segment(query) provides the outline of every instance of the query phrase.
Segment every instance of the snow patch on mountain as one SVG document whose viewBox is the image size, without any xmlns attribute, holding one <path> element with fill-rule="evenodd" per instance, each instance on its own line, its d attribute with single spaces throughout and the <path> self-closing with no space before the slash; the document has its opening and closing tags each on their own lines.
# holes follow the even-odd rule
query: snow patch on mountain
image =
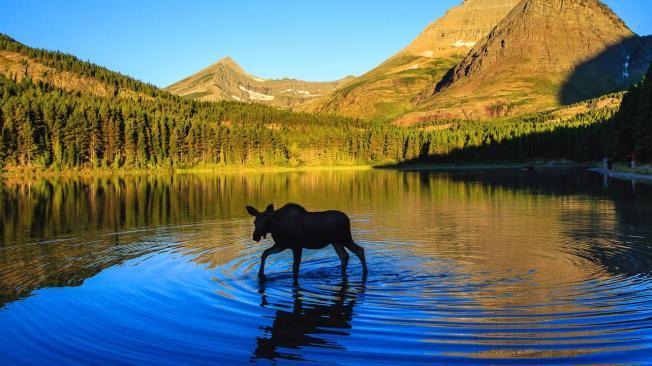
<svg viewBox="0 0 652 366">
<path fill-rule="evenodd" d="M 239 88 L 244 91 L 248 93 L 251 100 L 266 101 L 271 101 L 275 99 L 275 97 L 271 95 L 268 95 L 254 91 L 248 89 L 241 85 L 239 85 Z"/>
<path fill-rule="evenodd" d="M 476 43 L 477 42 L 466 42 L 463 40 L 459 40 L 454 43 L 450 45 L 457 48 L 464 47 L 472 48 Z"/>
<path fill-rule="evenodd" d="M 292 89 L 287 89 L 281 92 L 284 93 L 293 93 L 300 94 L 307 97 L 315 97 L 323 95 L 321 94 L 314 93 L 316 94 L 314 94 L 309 91 Z"/>
</svg>

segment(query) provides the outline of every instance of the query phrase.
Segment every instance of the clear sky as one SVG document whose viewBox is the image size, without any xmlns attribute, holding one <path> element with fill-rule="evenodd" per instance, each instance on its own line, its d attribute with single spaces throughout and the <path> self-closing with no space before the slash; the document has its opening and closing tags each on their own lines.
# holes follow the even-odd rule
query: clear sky
<svg viewBox="0 0 652 366">
<path fill-rule="evenodd" d="M 405 46 L 424 29 L 427 24 L 444 14 L 445 10 L 461 2 L 457 0 L 183 0 L 76 0 L 58 1 L 36 0 L 0 0 L 0 31 L 30 46 L 60 50 L 160 86 L 166 86 L 204 68 L 224 56 L 231 56 L 249 72 L 265 78 L 293 77 L 311 81 L 332 80 L 351 74 L 359 75 L 372 68 Z M 652 34 L 652 0 L 604 0 L 640 35 Z"/>
</svg>

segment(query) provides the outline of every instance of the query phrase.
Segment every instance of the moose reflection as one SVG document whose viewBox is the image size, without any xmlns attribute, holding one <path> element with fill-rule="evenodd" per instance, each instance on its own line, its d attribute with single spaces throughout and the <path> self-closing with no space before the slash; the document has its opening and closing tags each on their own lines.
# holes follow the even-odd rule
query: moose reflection
<svg viewBox="0 0 652 366">
<path fill-rule="evenodd" d="M 282 351 L 281 349 L 289 350 L 312 346 L 336 349 L 345 349 L 342 345 L 336 342 L 337 337 L 350 335 L 351 325 L 357 300 L 365 291 L 365 276 L 359 285 L 351 286 L 345 279 L 328 295 L 329 303 L 320 303 L 304 302 L 305 297 L 310 296 L 310 291 L 298 287 L 293 287 L 293 310 L 277 310 L 271 325 L 263 328 L 264 335 L 256 339 L 256 348 L 252 356 L 252 360 L 263 359 L 275 360 L 280 359 L 305 360 L 301 356 Z M 261 306 L 266 308 L 270 305 L 265 292 L 265 283 L 261 282 L 259 290 L 261 297 Z"/>
<path fill-rule="evenodd" d="M 344 248 L 350 249 L 359 259 L 366 275 L 367 269 L 363 248 L 357 245 L 353 240 L 350 227 L 350 220 L 347 215 L 339 211 L 309 212 L 301 206 L 296 204 L 288 204 L 275 211 L 274 206 L 270 204 L 263 213 L 248 205 L 247 210 L 250 215 L 255 217 L 253 237 L 254 241 L 258 242 L 270 232 L 275 244 L 263 252 L 258 276 L 263 279 L 265 262 L 269 255 L 278 253 L 288 249 L 293 250 L 293 276 L 296 284 L 298 278 L 303 249 L 321 249 L 332 244 L 341 261 L 342 275 L 346 277 L 346 271 L 349 255 Z"/>
</svg>

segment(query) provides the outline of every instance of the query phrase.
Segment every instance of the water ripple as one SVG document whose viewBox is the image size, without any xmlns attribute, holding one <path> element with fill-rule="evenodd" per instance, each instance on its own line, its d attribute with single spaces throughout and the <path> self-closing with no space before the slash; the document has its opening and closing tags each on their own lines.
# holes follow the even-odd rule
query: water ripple
<svg viewBox="0 0 652 366">
<path fill-rule="evenodd" d="M 362 365 L 443 364 L 650 364 L 652 351 L 652 254 L 645 224 L 625 225 L 631 221 L 614 218 L 608 202 L 580 197 L 540 196 L 493 189 L 486 196 L 456 195 L 449 201 L 426 194 L 386 212 L 372 209 L 352 213 L 354 236 L 366 250 L 370 272 L 365 277 L 355 256 L 350 259 L 348 277 L 341 278 L 339 260 L 332 248 L 304 254 L 299 286 L 293 285 L 290 252 L 269 257 L 265 282 L 256 278 L 263 245 L 250 243 L 251 221 L 241 213 L 223 214 L 228 217 L 154 226 L 140 225 L 124 229 L 100 228 L 39 239 L 5 241 L 0 247 L 0 352 L 8 364 L 20 365 L 293 363 Z M 474 193 L 475 185 L 458 191 Z M 351 207 L 365 207 L 360 201 Z"/>
</svg>

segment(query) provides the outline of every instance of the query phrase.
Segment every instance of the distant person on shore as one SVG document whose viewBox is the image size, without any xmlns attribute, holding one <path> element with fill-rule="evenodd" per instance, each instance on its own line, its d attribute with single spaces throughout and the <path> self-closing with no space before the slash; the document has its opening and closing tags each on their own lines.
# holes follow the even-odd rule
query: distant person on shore
<svg viewBox="0 0 652 366">
<path fill-rule="evenodd" d="M 606 168 L 611 171 L 612 169 L 613 171 L 613 159 L 609 158 L 607 162 L 608 167 Z"/>
<path fill-rule="evenodd" d="M 608 169 L 608 165 L 609 159 L 608 157 L 604 157 L 602 163 L 603 161 L 603 169 Z"/>
<path fill-rule="evenodd" d="M 635 169 L 636 167 L 636 156 L 634 152 L 633 151 L 630 155 L 630 167 L 631 169 Z"/>
</svg>

